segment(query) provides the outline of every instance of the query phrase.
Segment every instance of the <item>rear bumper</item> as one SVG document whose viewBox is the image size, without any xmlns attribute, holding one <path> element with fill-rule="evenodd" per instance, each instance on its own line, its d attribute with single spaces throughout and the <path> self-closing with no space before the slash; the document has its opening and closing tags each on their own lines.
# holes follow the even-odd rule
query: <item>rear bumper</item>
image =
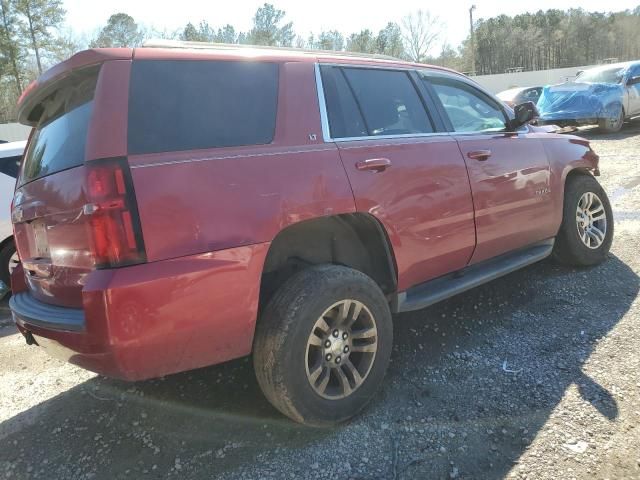
<svg viewBox="0 0 640 480">
<path fill-rule="evenodd" d="M 78 332 L 85 330 L 85 318 L 83 310 L 60 307 L 43 303 L 33 298 L 29 292 L 22 292 L 12 296 L 9 303 L 12 313 L 14 321 L 19 325 L 24 325 L 28 324 L 47 329 Z"/>
<path fill-rule="evenodd" d="M 10 302 L 13 318 L 21 332 L 56 357 L 104 375 L 129 380 L 142 380 L 219 363 L 246 355 L 251 351 L 259 297 L 260 280 L 268 244 L 259 244 L 198 255 L 111 270 L 98 270 L 89 274 L 82 293 L 83 309 L 70 309 L 47 304 L 33 298 L 27 290 L 16 291 Z"/>
</svg>

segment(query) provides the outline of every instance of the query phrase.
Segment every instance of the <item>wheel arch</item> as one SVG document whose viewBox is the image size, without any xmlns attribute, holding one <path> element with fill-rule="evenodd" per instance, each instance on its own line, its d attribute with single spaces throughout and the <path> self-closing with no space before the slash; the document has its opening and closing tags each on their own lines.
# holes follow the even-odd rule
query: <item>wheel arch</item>
<svg viewBox="0 0 640 480">
<path fill-rule="evenodd" d="M 260 304 L 261 308 L 266 304 L 276 290 L 294 273 L 311 265 L 330 264 L 342 265 L 360 271 L 372 278 L 387 296 L 397 291 L 397 268 L 391 243 L 383 226 L 375 217 L 366 213 L 347 213 L 301 221 L 286 227 L 278 233 L 271 243 L 264 263 L 260 288 Z"/>
<path fill-rule="evenodd" d="M 1 241 L 0 242 L 0 250 L 2 250 L 5 246 L 14 241 L 14 238 L 12 234 Z"/>
</svg>

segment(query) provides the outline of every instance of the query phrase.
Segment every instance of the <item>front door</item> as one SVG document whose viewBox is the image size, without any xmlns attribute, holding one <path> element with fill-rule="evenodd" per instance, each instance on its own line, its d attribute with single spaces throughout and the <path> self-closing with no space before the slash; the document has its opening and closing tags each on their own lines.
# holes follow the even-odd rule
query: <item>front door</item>
<svg viewBox="0 0 640 480">
<path fill-rule="evenodd" d="M 475 263 L 555 236 L 553 221 L 554 209 L 550 187 L 551 179 L 550 167 L 542 142 L 525 127 L 516 132 L 508 132 L 506 126 L 508 117 L 500 104 L 469 81 L 446 74 L 426 75 L 450 123 L 449 129 L 458 143 L 469 173 L 474 205 L 477 236 L 477 244 L 471 263 Z"/>
<path fill-rule="evenodd" d="M 326 100 L 327 118 L 331 140 L 336 142 L 354 193 L 357 211 L 372 214 L 385 227 L 393 247 L 398 270 L 398 287 L 400 291 L 422 282 L 465 267 L 471 257 L 475 244 L 475 231 L 471 193 L 465 163 L 455 140 L 445 133 L 434 133 L 435 119 L 429 115 L 427 105 L 416 89 L 418 79 L 415 73 L 405 70 L 363 68 L 346 66 L 321 66 L 323 92 Z"/>
<path fill-rule="evenodd" d="M 626 106 L 626 116 L 635 116 L 640 115 L 640 83 L 633 83 L 625 85 L 628 104 Z M 627 83 L 630 79 L 640 77 L 640 63 L 631 67 L 626 77 Z"/>
</svg>

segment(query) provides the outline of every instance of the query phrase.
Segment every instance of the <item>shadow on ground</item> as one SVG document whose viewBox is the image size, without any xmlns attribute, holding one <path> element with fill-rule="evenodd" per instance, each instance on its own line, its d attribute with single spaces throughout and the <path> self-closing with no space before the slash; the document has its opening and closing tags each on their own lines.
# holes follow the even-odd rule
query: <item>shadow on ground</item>
<svg viewBox="0 0 640 480">
<path fill-rule="evenodd" d="M 640 134 L 640 119 L 636 119 L 625 123 L 620 131 L 615 133 L 605 133 L 596 127 L 590 127 L 580 128 L 575 134 L 592 140 L 623 140 Z"/>
<path fill-rule="evenodd" d="M 331 430 L 310 429 L 294 424 L 277 413 L 262 397 L 247 359 L 134 385 L 100 378 L 90 380 L 0 424 L 0 437 L 9 448 L 0 449 L 0 476 L 3 463 L 12 465 L 14 477 L 78 478 L 87 472 L 106 479 L 148 473 L 151 478 L 163 478 L 170 472 L 181 478 L 211 478 L 270 459 L 271 470 L 281 455 L 281 478 L 305 478 L 309 466 L 306 459 L 312 447 L 321 453 L 319 463 L 332 462 L 333 444 L 352 437 L 352 478 L 447 478 L 454 464 L 461 478 L 503 478 L 536 435 L 571 384 L 576 384 L 582 397 L 608 420 L 617 418 L 617 404 L 609 392 L 581 371 L 598 340 L 605 336 L 625 314 L 639 291 L 638 276 L 614 255 L 604 264 L 589 270 L 575 270 L 543 262 L 425 310 L 397 316 L 395 327 L 395 351 L 384 388 L 365 413 L 350 424 Z M 378 457 L 376 465 L 356 463 L 362 455 Z M 367 439 L 349 433 L 369 431 Z"/>
</svg>

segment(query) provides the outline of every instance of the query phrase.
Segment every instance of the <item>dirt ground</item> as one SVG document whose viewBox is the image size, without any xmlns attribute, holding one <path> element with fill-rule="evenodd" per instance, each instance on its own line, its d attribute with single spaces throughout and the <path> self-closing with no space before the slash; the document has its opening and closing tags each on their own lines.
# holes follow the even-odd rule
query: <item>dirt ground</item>
<svg viewBox="0 0 640 480">
<path fill-rule="evenodd" d="M 309 429 L 293 423 L 274 410 L 261 395 L 248 359 L 134 385 L 109 380 L 52 359 L 35 347 L 28 347 L 11 324 L 5 302 L 0 308 L 0 478 L 90 479 L 149 478 L 210 479 L 449 479 L 640 479 L 640 224 L 640 123 L 611 136 L 584 131 L 601 157 L 602 182 L 612 201 L 617 228 L 609 261 L 593 269 L 575 270 L 545 261 L 427 309 L 396 317 L 394 354 L 384 387 L 363 415 L 335 429 Z"/>
</svg>

